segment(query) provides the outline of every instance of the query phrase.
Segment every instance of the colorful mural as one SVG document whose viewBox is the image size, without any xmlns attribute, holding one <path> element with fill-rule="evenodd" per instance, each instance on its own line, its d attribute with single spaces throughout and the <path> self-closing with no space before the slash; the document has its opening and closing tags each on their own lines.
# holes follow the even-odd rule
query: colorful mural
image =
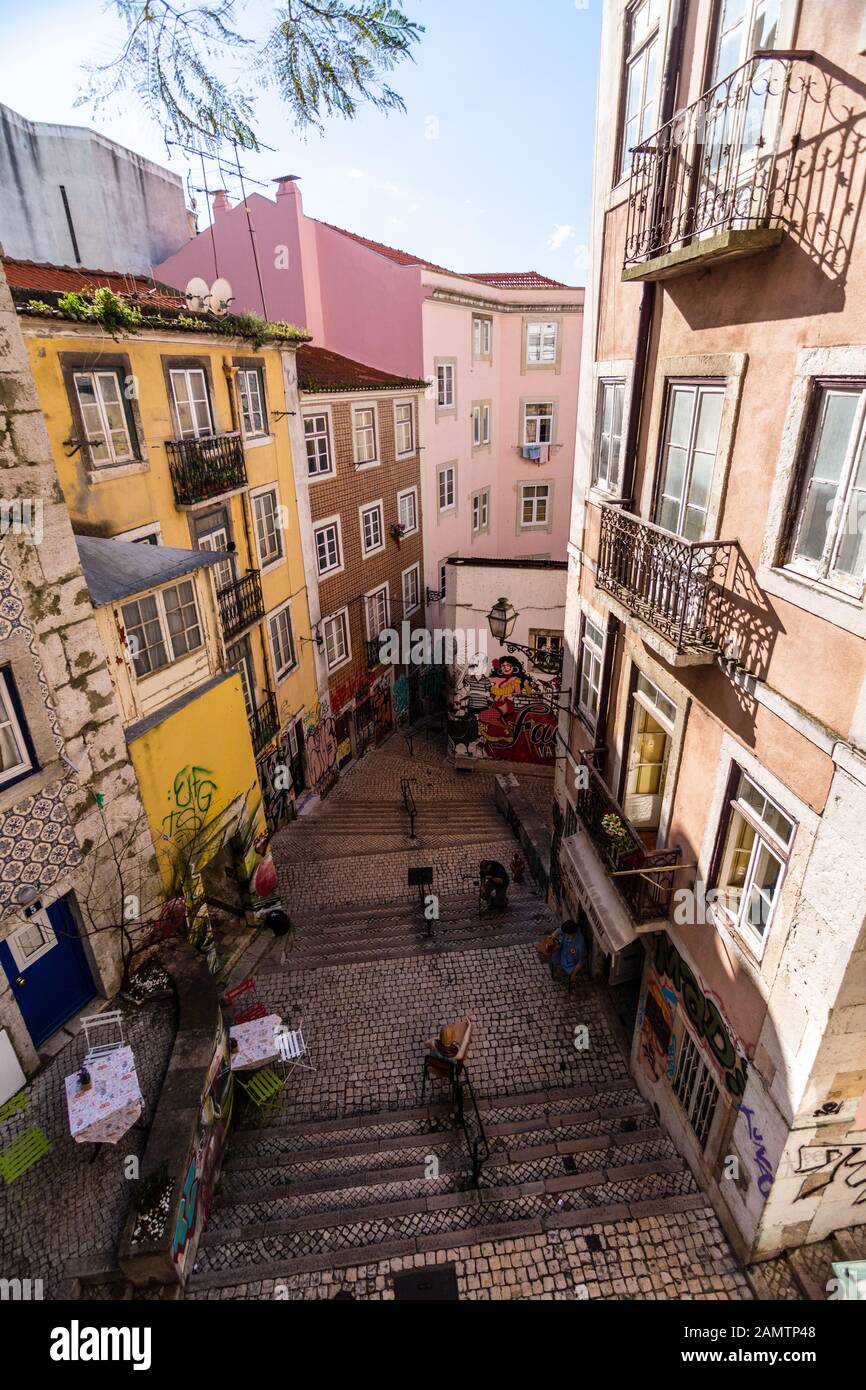
<svg viewBox="0 0 866 1390">
<path fill-rule="evenodd" d="M 748 1056 L 718 1007 L 704 992 L 694 974 L 684 961 L 666 934 L 662 932 L 657 937 L 654 961 L 654 967 L 659 979 L 665 977 L 670 980 L 674 991 L 673 998 L 681 1003 L 689 1022 L 723 1076 L 728 1092 L 737 1099 L 744 1094 L 747 1078 Z"/>
<path fill-rule="evenodd" d="M 526 672 L 521 661 L 511 655 L 498 658 L 488 665 L 485 657 L 477 656 L 464 666 L 454 669 L 448 705 L 449 752 L 453 755 L 548 765 L 554 764 L 558 717 L 558 689 L 555 683 L 544 682 Z"/>
</svg>

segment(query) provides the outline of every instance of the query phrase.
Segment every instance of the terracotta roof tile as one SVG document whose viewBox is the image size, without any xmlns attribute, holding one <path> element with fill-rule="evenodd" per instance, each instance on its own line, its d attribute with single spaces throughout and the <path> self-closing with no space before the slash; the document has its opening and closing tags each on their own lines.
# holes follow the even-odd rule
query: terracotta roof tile
<svg viewBox="0 0 866 1390">
<path fill-rule="evenodd" d="M 320 393 L 332 390 L 419 389 L 426 387 L 426 382 L 411 378 L 401 377 L 358 362 L 324 348 L 304 345 L 297 351 L 297 363 L 299 386 L 303 392 Z"/>
<path fill-rule="evenodd" d="M 106 287 L 142 306 L 150 305 L 157 308 L 186 309 L 186 300 L 178 290 L 144 276 L 70 266 L 62 266 L 4 257 L 3 262 L 8 282 L 11 288 L 62 294 L 90 288 Z"/>
<path fill-rule="evenodd" d="M 529 289 L 551 288 L 566 289 L 570 287 L 563 283 L 545 276 L 535 271 L 528 272 L 480 273 L 467 274 L 465 278 L 476 280 L 495 287 L 504 288 Z"/>
</svg>

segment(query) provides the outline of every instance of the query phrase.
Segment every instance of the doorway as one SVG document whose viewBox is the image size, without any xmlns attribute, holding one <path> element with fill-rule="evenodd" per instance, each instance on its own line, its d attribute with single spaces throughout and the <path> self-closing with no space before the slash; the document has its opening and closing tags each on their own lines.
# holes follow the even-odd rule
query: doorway
<svg viewBox="0 0 866 1390">
<path fill-rule="evenodd" d="M 68 898 L 63 897 L 45 909 L 38 910 L 0 944 L 0 960 L 33 1043 L 37 1048 L 94 997 L 97 992 Z"/>
<path fill-rule="evenodd" d="M 628 753 L 624 779 L 623 806 L 627 817 L 641 834 L 648 848 L 655 848 L 662 812 L 671 743 L 676 715 L 676 707 L 655 684 L 639 672 L 631 699 L 632 706 L 629 724 Z"/>
</svg>

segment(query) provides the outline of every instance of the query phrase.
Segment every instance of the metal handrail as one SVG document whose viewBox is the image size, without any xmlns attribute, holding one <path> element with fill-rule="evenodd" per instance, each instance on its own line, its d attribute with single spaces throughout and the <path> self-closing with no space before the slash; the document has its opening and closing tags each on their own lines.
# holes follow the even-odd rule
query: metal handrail
<svg viewBox="0 0 866 1390">
<path fill-rule="evenodd" d="M 470 1174 L 472 1183 L 476 1188 L 480 1187 L 480 1179 L 483 1166 L 490 1158 L 490 1147 L 470 1078 L 466 1067 L 463 1063 L 455 1072 L 452 1081 L 452 1090 L 458 1122 L 462 1129 L 469 1153 L 471 1167 Z M 467 1122 L 464 1095 L 467 1090 L 471 1101 L 478 1133 L 472 1138 Z"/>
<path fill-rule="evenodd" d="M 410 820 L 410 838 L 415 838 L 415 822 L 417 815 L 417 804 L 411 789 L 411 784 L 417 781 L 413 778 L 403 778 L 401 781 L 401 790 L 404 808 L 409 816 Z"/>
</svg>

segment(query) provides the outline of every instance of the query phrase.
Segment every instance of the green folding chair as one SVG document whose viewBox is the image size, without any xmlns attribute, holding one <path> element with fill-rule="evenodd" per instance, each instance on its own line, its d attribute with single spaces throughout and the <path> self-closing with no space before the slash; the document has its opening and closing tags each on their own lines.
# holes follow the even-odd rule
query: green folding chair
<svg viewBox="0 0 866 1390">
<path fill-rule="evenodd" d="M 274 1105 L 278 1095 L 285 1083 L 285 1078 L 279 1076 L 270 1067 L 266 1066 L 256 1071 L 246 1080 L 236 1073 L 237 1081 L 253 1103 L 263 1112 Z"/>
<path fill-rule="evenodd" d="M 26 1108 L 26 1093 L 23 1089 L 15 1095 L 0 1107 L 0 1124 L 19 1112 L 23 1112 Z"/>
<path fill-rule="evenodd" d="M 24 1174 L 43 1156 L 52 1149 L 51 1143 L 41 1129 L 35 1127 L 26 1131 L 11 1144 L 0 1151 L 0 1173 L 8 1186 Z"/>
</svg>

